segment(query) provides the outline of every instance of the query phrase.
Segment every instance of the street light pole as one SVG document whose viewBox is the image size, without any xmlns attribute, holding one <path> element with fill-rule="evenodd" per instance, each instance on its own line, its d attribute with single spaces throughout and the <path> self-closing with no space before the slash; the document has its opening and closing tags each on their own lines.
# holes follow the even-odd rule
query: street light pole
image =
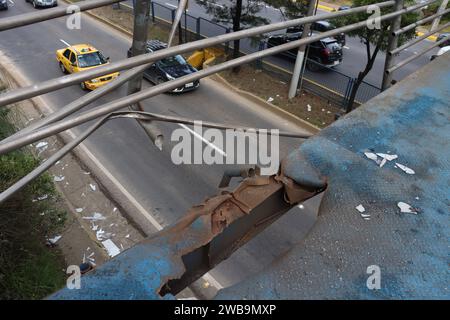
<svg viewBox="0 0 450 320">
<path fill-rule="evenodd" d="M 137 56 L 146 53 L 146 47 L 150 16 L 150 9 L 151 1 L 147 0 L 134 0 L 134 16 L 133 37 L 131 51 L 131 56 Z M 149 121 L 144 121 L 138 120 L 138 122 L 155 145 L 157 147 L 162 150 L 163 135 L 157 127 Z M 134 78 L 130 79 L 128 83 L 128 95 L 130 95 L 140 91 L 142 86 L 143 72 L 137 74 Z M 136 104 L 130 105 L 130 109 L 136 111 L 144 111 L 140 104 Z"/>
<path fill-rule="evenodd" d="M 291 79 L 289 91 L 288 95 L 289 99 L 293 99 L 296 95 L 299 82 L 305 58 L 305 52 L 306 44 L 299 47 L 294 68 L 294 71 Z M 317 3 L 318 5 L 318 0 L 310 0 L 308 8 L 307 16 L 312 16 L 315 14 Z M 304 25 L 302 34 L 300 38 L 302 39 L 308 37 L 310 32 L 310 28 L 311 24 L 308 23 Z"/>
<path fill-rule="evenodd" d="M 393 33 L 400 28 L 401 24 L 401 14 L 393 19 L 390 26 L 389 33 L 387 53 L 392 51 L 396 49 L 398 45 L 398 36 Z M 386 90 L 391 86 L 392 78 L 392 73 L 388 73 L 387 70 L 391 68 L 394 63 L 394 55 L 386 54 L 384 70 L 383 74 L 382 87 L 382 91 Z M 394 11 L 398 11 L 403 9 L 404 4 L 404 0 L 395 0 L 396 2 L 394 7 Z"/>
</svg>

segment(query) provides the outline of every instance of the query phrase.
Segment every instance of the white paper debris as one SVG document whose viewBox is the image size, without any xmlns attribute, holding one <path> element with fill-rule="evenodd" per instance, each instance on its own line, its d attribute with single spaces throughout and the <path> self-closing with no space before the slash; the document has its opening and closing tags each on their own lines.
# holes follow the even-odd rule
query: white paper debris
<svg viewBox="0 0 450 320">
<path fill-rule="evenodd" d="M 104 220 L 107 218 L 105 217 L 100 213 L 96 212 L 92 215 L 94 216 L 89 216 L 83 217 L 83 219 L 95 221 L 100 220 Z"/>
<path fill-rule="evenodd" d="M 409 168 L 406 166 L 399 163 L 396 163 L 397 167 L 401 169 L 403 171 L 408 174 L 415 174 L 414 170 L 413 170 L 410 168 Z"/>
<path fill-rule="evenodd" d="M 77 208 L 74 210 L 78 213 L 84 212 L 82 211 L 85 209 L 82 208 Z"/>
<path fill-rule="evenodd" d="M 361 217 L 366 218 L 370 218 L 371 215 L 369 214 L 363 214 L 362 212 Z"/>
<path fill-rule="evenodd" d="M 32 200 L 32 202 L 40 201 L 44 200 L 48 198 L 48 195 L 46 194 L 43 195 L 37 198 Z"/>
<path fill-rule="evenodd" d="M 364 153 L 367 158 L 376 162 L 378 161 L 378 156 L 374 153 L 368 152 L 364 152 Z"/>
<path fill-rule="evenodd" d="M 97 231 L 96 234 L 97 240 L 99 240 L 99 241 L 103 239 L 104 237 L 105 239 L 104 233 L 105 235 L 105 231 L 104 231 L 101 229 Z"/>
<path fill-rule="evenodd" d="M 271 97 L 270 96 L 267 100 L 268 103 L 269 101 L 269 103 L 275 100 Z"/>
<path fill-rule="evenodd" d="M 307 105 L 307 111 L 310 112 L 311 112 L 312 108 L 312 106 L 308 104 Z"/>
<path fill-rule="evenodd" d="M 63 237 L 60 235 L 58 235 L 52 238 L 49 238 L 48 241 L 49 243 L 54 244 Z"/>
<path fill-rule="evenodd" d="M 38 149 L 41 149 L 45 150 L 48 146 L 48 142 L 42 141 L 40 142 L 36 145 L 37 150 Z"/>
<path fill-rule="evenodd" d="M 92 224 L 92 229 L 93 231 L 97 231 L 98 229 L 98 225 Z"/>
<path fill-rule="evenodd" d="M 90 172 L 84 171 L 83 170 L 83 174 L 88 175 L 90 175 Z"/>
<path fill-rule="evenodd" d="M 393 155 L 382 153 L 375 153 L 382 158 L 388 160 L 386 161 L 391 161 L 397 159 L 398 157 L 398 155 Z"/>
<path fill-rule="evenodd" d="M 89 184 L 90 187 L 92 191 L 96 191 L 96 186 L 92 184 Z"/>
<path fill-rule="evenodd" d="M 125 238 L 129 238 L 130 236 L 130 234 L 127 234 L 125 237 Z"/>
<path fill-rule="evenodd" d="M 361 213 L 365 212 L 365 207 L 364 209 L 363 205 L 359 204 L 361 205 L 359 205 L 355 208 Z"/>
<path fill-rule="evenodd" d="M 112 240 L 109 239 L 102 242 L 103 245 L 107 251 L 109 256 L 112 257 L 113 257 L 120 253 L 120 249 L 116 246 Z"/>
<path fill-rule="evenodd" d="M 404 202 L 398 202 L 397 205 L 400 209 L 400 212 L 405 213 L 410 213 L 417 214 L 417 212 L 413 207 L 408 204 Z"/>
<path fill-rule="evenodd" d="M 66 178 L 63 176 L 54 176 L 54 181 L 56 182 L 60 182 L 64 180 Z"/>
<path fill-rule="evenodd" d="M 113 209 L 113 212 L 116 212 L 117 210 L 117 208 L 115 206 Z"/>
</svg>

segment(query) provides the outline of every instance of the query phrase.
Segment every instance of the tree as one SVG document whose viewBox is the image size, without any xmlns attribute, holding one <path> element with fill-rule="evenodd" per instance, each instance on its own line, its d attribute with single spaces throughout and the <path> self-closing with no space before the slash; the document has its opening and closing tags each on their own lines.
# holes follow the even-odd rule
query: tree
<svg viewBox="0 0 450 320">
<path fill-rule="evenodd" d="M 267 4 L 274 8 L 278 9 L 283 16 L 285 20 L 290 19 L 295 19 L 303 17 L 306 13 L 308 8 L 309 0 L 295 0 L 297 1 L 289 0 L 262 0 Z"/>
<path fill-rule="evenodd" d="M 218 0 L 211 0 L 207 1 L 203 0 L 195 0 L 198 4 L 203 6 L 208 14 L 212 14 L 215 22 L 230 24 L 231 22 L 233 32 L 239 31 L 243 27 L 252 27 L 269 23 L 268 19 L 256 15 L 262 8 L 262 0 L 248 0 L 243 3 L 243 0 L 229 0 L 227 4 L 217 4 Z M 240 40 L 234 40 L 234 46 L 232 55 L 233 59 L 239 57 L 240 44 Z M 233 69 L 236 71 L 239 69 Z"/>
<path fill-rule="evenodd" d="M 366 76 L 371 71 L 376 58 L 380 51 L 387 51 L 390 29 L 390 20 L 383 20 L 377 27 L 376 23 L 370 26 L 373 28 L 366 27 L 347 32 L 348 36 L 354 37 L 359 37 L 361 41 L 366 47 L 367 62 L 364 68 L 358 75 L 352 89 L 347 107 L 345 112 L 349 112 L 352 110 L 358 89 Z M 373 18 L 373 12 L 369 13 L 361 13 L 349 15 L 335 20 L 337 26 L 342 26 Z M 418 17 L 418 12 L 411 12 L 402 15 L 401 24 L 402 27 L 412 23 L 416 21 Z M 398 38 L 398 47 L 415 36 L 415 31 L 414 29 L 402 34 Z M 384 1 L 370 0 L 353 0 L 353 6 L 356 7 L 379 3 Z M 380 9 L 382 15 L 392 12 L 392 7 Z M 413 2 L 409 0 L 405 0 L 405 4 Z M 377 20 L 371 20 L 375 22 Z"/>
</svg>

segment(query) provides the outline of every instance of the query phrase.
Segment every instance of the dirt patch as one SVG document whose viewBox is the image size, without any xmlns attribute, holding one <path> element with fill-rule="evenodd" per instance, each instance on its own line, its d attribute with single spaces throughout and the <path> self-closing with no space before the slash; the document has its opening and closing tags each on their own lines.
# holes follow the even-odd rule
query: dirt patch
<svg viewBox="0 0 450 320">
<path fill-rule="evenodd" d="M 238 74 L 231 71 L 225 71 L 219 74 L 232 84 L 242 90 L 250 92 L 256 95 L 270 103 L 279 107 L 284 110 L 293 114 L 318 127 L 322 128 L 330 124 L 334 121 L 336 113 L 339 113 L 340 109 L 324 99 L 303 91 L 296 97 L 290 100 L 288 98 L 289 84 L 281 80 L 278 80 L 267 73 L 261 70 L 248 66 L 242 66 Z"/>
</svg>

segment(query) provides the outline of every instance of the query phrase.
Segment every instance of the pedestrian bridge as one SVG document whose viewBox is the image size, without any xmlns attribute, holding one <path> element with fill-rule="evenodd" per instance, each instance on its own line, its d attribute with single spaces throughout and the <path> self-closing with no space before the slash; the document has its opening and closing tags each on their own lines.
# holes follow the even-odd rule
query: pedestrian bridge
<svg viewBox="0 0 450 320">
<path fill-rule="evenodd" d="M 317 221 L 303 241 L 263 271 L 238 284 L 220 291 L 216 298 L 221 299 L 421 299 L 449 299 L 450 223 L 450 53 L 447 53 L 371 100 L 306 141 L 283 161 L 281 173 L 301 186 L 324 183 L 323 197 Z M 172 299 L 172 294 L 160 295 L 160 290 L 169 280 L 182 277 L 185 267 L 206 271 L 195 265 L 186 254 L 194 248 L 211 248 L 211 221 L 207 214 L 210 207 L 206 203 L 199 214 L 189 216 L 174 227 L 164 231 L 119 255 L 97 269 L 83 276 L 81 290 L 63 289 L 49 298 L 56 299 Z M 277 209 L 266 205 L 265 210 Z"/>
</svg>

